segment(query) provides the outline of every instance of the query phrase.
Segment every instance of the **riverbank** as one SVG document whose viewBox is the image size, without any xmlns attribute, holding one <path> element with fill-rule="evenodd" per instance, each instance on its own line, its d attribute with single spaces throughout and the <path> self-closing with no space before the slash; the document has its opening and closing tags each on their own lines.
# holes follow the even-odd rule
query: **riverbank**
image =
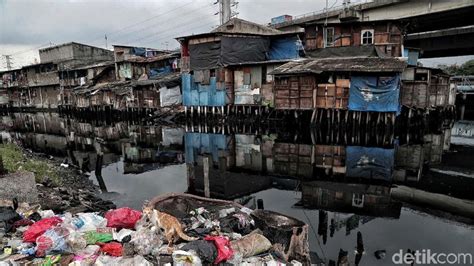
<svg viewBox="0 0 474 266">
<path fill-rule="evenodd" d="M 61 158 L 57 158 L 52 156 L 34 152 L 24 148 L 15 143 L 4 143 L 0 145 L 0 154 L 2 155 L 4 167 L 7 172 L 6 175 L 0 176 L 3 185 L 0 189 L 0 198 L 4 204 L 1 205 L 6 205 L 13 200 L 12 196 L 17 197 L 20 203 L 25 199 L 28 204 L 33 204 L 44 210 L 52 210 L 56 213 L 71 212 L 71 213 L 101 211 L 105 211 L 116 206 L 111 202 L 102 200 L 99 196 L 100 190 L 89 179 L 87 175 L 74 166 L 69 164 Z M 12 188 L 17 185 L 20 179 L 25 180 L 22 188 L 16 195 L 11 195 Z"/>
</svg>

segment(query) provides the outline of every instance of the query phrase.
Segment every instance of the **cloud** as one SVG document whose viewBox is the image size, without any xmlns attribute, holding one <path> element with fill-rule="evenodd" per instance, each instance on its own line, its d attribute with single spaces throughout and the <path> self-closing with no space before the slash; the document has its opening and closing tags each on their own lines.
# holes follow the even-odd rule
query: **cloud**
<svg viewBox="0 0 474 266">
<path fill-rule="evenodd" d="M 218 6 L 212 4 L 217 0 L 0 0 L 0 54 L 12 54 L 16 66 L 32 62 L 37 55 L 36 47 L 50 43 L 57 44 L 74 41 L 104 47 L 106 34 L 109 49 L 114 44 L 134 45 L 161 48 L 177 48 L 178 44 L 174 38 L 185 35 L 206 32 L 211 30 L 218 25 L 219 16 L 214 15 L 218 10 Z M 266 25 L 273 17 L 285 14 L 296 15 L 322 10 L 326 4 L 326 0 L 238 0 L 238 17 Z M 343 0 L 329 0 L 329 5 L 341 5 Z M 24 53 L 25 47 L 32 50 Z"/>
</svg>

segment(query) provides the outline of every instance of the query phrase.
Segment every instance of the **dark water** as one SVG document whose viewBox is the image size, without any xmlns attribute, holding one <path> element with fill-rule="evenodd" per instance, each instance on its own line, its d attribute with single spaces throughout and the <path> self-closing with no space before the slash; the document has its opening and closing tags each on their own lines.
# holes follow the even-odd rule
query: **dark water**
<svg viewBox="0 0 474 266">
<path fill-rule="evenodd" d="M 123 122 L 106 125 L 97 122 L 89 123 L 62 118 L 55 114 L 15 114 L 2 117 L 3 138 L 14 138 L 33 150 L 64 157 L 66 161 L 90 173 L 90 178 L 103 189 L 103 197 L 113 201 L 119 206 L 141 207 L 144 201 L 165 192 L 187 192 L 204 196 L 204 167 L 209 173 L 209 190 L 212 197 L 236 201 L 254 208 L 262 201 L 265 209 L 277 211 L 298 218 L 310 225 L 310 247 L 321 259 L 337 261 L 339 249 L 349 251 L 349 262 L 354 263 L 357 233 L 361 232 L 364 243 L 365 253 L 360 261 L 360 265 L 390 265 L 392 255 L 402 249 L 420 250 L 429 248 L 433 252 L 474 253 L 474 163 L 474 147 L 451 144 L 451 128 L 412 134 L 385 134 L 372 139 L 361 136 L 350 136 L 325 130 L 294 132 L 290 129 L 259 131 L 255 129 L 233 129 L 214 127 L 180 127 L 141 125 Z M 373 254 L 382 248 L 388 252 L 386 258 L 378 261 Z"/>
</svg>

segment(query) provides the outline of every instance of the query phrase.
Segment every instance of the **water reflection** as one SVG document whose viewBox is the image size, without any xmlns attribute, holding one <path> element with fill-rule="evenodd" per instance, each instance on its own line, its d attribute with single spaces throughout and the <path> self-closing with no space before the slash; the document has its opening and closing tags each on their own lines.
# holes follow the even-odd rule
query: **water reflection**
<svg viewBox="0 0 474 266">
<path fill-rule="evenodd" d="M 252 208 L 264 208 L 278 211 L 305 221 L 311 226 L 310 245 L 313 257 L 317 257 L 327 264 L 345 261 L 360 265 L 391 264 L 391 255 L 400 250 L 430 249 L 440 252 L 473 252 L 474 197 L 472 190 L 474 183 L 473 148 L 450 144 L 451 132 L 449 128 L 411 132 L 372 131 L 370 137 L 356 129 L 345 131 L 341 129 L 318 128 L 307 130 L 253 127 L 237 127 L 194 125 L 184 127 L 141 125 L 125 122 L 110 124 L 81 122 L 60 117 L 56 114 L 32 114 L 13 114 L 2 118 L 2 124 L 10 136 L 32 150 L 64 157 L 66 162 L 90 174 L 90 178 L 103 189 L 103 196 L 114 201 L 117 205 L 140 208 L 144 200 L 165 192 L 187 192 L 205 196 L 207 190 L 212 197 L 237 201 Z M 387 259 L 378 259 L 375 254 L 387 253 Z"/>
</svg>

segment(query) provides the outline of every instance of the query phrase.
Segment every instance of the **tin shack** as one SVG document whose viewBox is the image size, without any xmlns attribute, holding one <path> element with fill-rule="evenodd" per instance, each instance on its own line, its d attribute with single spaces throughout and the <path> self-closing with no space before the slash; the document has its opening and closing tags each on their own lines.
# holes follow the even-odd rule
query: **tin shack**
<svg viewBox="0 0 474 266">
<path fill-rule="evenodd" d="M 192 111 L 196 108 L 197 112 L 207 114 L 207 110 L 217 110 L 221 113 L 240 112 L 252 112 L 262 106 L 273 106 L 273 100 L 272 85 L 273 77 L 267 74 L 278 66 L 292 59 L 299 59 L 302 47 L 297 32 L 282 32 L 269 27 L 235 18 L 208 33 L 177 38 L 181 44 L 183 101 L 185 108 L 190 107 Z"/>
<path fill-rule="evenodd" d="M 365 57 L 329 57 L 325 58 L 307 58 L 287 63 L 275 69 L 270 74 L 274 75 L 274 85 L 275 109 L 280 110 L 290 110 L 296 112 L 312 111 L 312 122 L 322 119 L 323 113 L 332 120 L 335 116 L 338 120 L 347 120 L 350 112 L 356 117 L 361 117 L 363 113 L 379 113 L 390 114 L 393 118 L 400 112 L 401 106 L 399 101 L 400 93 L 400 76 L 406 66 L 405 62 L 395 58 Z"/>
</svg>

